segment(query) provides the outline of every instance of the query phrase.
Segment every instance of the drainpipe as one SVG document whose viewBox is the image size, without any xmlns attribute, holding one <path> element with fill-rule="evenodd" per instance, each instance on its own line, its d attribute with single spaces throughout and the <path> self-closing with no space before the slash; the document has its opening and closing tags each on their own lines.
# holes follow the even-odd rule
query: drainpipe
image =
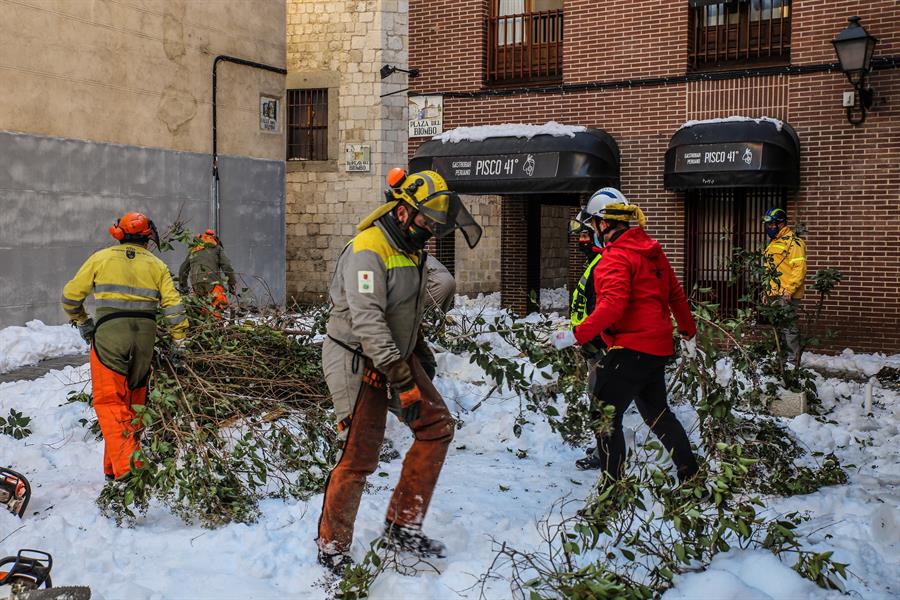
<svg viewBox="0 0 900 600">
<path fill-rule="evenodd" d="M 288 73 L 286 69 L 225 55 L 217 55 L 214 60 L 212 72 L 212 169 L 214 188 L 213 194 L 214 214 L 214 230 L 220 234 L 220 183 L 218 165 L 217 138 L 217 66 L 220 61 L 233 63 L 285 75 Z"/>
</svg>

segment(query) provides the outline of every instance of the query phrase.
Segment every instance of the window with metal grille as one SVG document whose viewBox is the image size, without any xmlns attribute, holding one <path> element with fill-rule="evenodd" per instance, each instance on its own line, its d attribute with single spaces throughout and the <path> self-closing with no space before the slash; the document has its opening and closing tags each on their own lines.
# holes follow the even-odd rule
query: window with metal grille
<svg viewBox="0 0 900 600">
<path fill-rule="evenodd" d="M 689 0 L 689 39 L 688 43 L 689 65 L 690 69 L 698 69 L 740 66 L 750 63 L 787 63 L 790 58 L 791 24 L 791 0 Z"/>
<path fill-rule="evenodd" d="M 287 161 L 324 161 L 328 159 L 328 89 L 294 89 L 287 91 Z"/>
<path fill-rule="evenodd" d="M 729 269 L 735 248 L 742 248 L 749 251 L 762 251 L 768 242 L 762 220 L 766 210 L 772 207 L 786 207 L 786 194 L 782 191 L 742 189 L 726 189 L 722 190 L 700 190 L 689 192 L 686 199 L 685 242 L 685 291 L 690 295 L 695 287 L 710 290 L 696 293 L 698 298 L 718 303 L 723 314 L 731 317 L 745 304 L 741 299 L 747 293 L 746 284 L 740 277 L 735 277 Z"/>
<path fill-rule="evenodd" d="M 487 60 L 486 79 L 488 83 L 506 83 L 541 82 L 560 79 L 562 75 L 563 0 L 491 0 L 491 9 L 486 19 L 487 41 Z"/>
</svg>

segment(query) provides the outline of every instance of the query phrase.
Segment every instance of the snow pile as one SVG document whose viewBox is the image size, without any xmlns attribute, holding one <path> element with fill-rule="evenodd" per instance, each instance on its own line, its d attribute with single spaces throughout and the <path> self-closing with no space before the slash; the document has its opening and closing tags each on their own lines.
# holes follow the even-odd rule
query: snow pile
<svg viewBox="0 0 900 600">
<path fill-rule="evenodd" d="M 679 130 L 691 127 L 698 125 L 733 122 L 747 122 L 752 121 L 758 124 L 765 122 L 773 124 L 780 133 L 784 125 L 783 121 L 765 116 L 756 118 L 741 116 L 730 116 L 730 117 L 701 120 L 689 120 L 679 127 Z"/>
<path fill-rule="evenodd" d="M 556 137 L 566 136 L 574 137 L 576 133 L 586 131 L 585 126 L 577 126 L 563 125 L 552 120 L 543 125 L 519 124 L 488 125 L 469 127 L 461 127 L 447 131 L 432 138 L 447 143 L 457 143 L 463 141 L 483 141 L 490 138 L 505 137 L 532 138 L 538 135 L 550 135 Z"/>
<path fill-rule="evenodd" d="M 795 600 L 813 600 L 844 597 L 839 593 L 826 591 L 801 576 L 771 553 L 763 550 L 734 550 L 715 557 L 706 571 L 676 576 L 675 587 L 662 595 L 663 600 L 693 600 L 701 598 L 729 598 L 745 600 L 770 600 L 774 598 L 789 598 Z"/>
<path fill-rule="evenodd" d="M 861 375 L 867 377 L 874 376 L 884 367 L 900 368 L 900 354 L 889 356 L 881 354 L 856 354 L 850 349 L 845 349 L 839 356 L 831 356 L 807 352 L 803 354 L 802 362 L 804 366 L 816 369 L 826 369 L 833 372 L 843 372 L 852 375 Z"/>
<path fill-rule="evenodd" d="M 92 410 L 82 403 L 66 403 L 66 392 L 89 387 L 89 368 L 85 366 L 55 371 L 36 381 L 0 384 L 0 416 L 13 407 L 32 417 L 33 434 L 21 442 L 0 434 L 0 458 L 29 477 L 35 492 L 24 521 L 0 510 L 0 531 L 10 534 L 1 548 L 7 555 L 22 547 L 43 549 L 54 555 L 53 581 L 58 585 L 89 584 L 97 598 L 329 598 L 321 583 L 325 572 L 316 562 L 314 541 L 323 496 L 317 495 L 306 502 L 263 500 L 258 524 L 231 524 L 212 531 L 189 526 L 157 506 L 132 529 L 120 528 L 99 514 L 94 502 L 102 486 L 102 446 L 80 421 L 93 418 Z M 523 550 L 546 548 L 534 524 L 547 516 L 554 502 L 568 495 L 574 511 L 596 481 L 597 472 L 577 471 L 572 463 L 584 452 L 564 445 L 543 419 L 529 414 L 518 439 L 512 432 L 521 400 L 504 387 L 497 389 L 466 355 L 437 353 L 438 373 L 435 383 L 453 414 L 461 419 L 424 526 L 427 533 L 448 543 L 448 558 L 436 563 L 441 572 L 408 577 L 389 570 L 379 576 L 371 589 L 372 600 L 400 598 L 477 599 L 481 588 L 472 587 L 496 557 L 492 541 L 508 542 Z M 834 550 L 834 560 L 850 563 L 847 589 L 855 598 L 895 598 L 900 590 L 900 467 L 895 448 L 900 447 L 900 392 L 875 386 L 872 419 L 863 414 L 864 383 L 819 377 L 816 382 L 827 416 L 783 420 L 811 452 L 835 452 L 848 469 L 850 483 L 791 498 L 769 499 L 765 512 L 771 516 L 793 511 L 809 512 L 810 518 L 798 532 L 805 547 L 819 551 Z M 794 557 L 777 558 L 767 552 L 734 550 L 716 557 L 708 570 L 679 576 L 665 598 L 829 598 L 833 596 L 791 571 Z M 385 510 L 403 464 L 400 458 L 379 464 L 361 501 L 352 552 L 359 560 L 382 530 Z M 470 298 L 458 297 L 453 319 L 511 319 L 499 306 L 499 294 Z M 634 406 L 624 418 L 626 438 L 631 447 L 650 436 Z M 389 415 L 387 435 L 402 455 L 411 443 L 409 430 Z M 691 406 L 679 405 L 672 408 L 698 445 L 697 414 Z M 508 581 L 499 580 L 489 582 L 484 597 L 502 599 L 513 597 Z M 72 328 L 43 326 L 58 348 L 72 342 Z M 481 334 L 501 356 L 516 359 L 518 354 L 495 334 Z M 886 364 L 896 357 L 852 355 L 857 364 Z M 815 358 L 832 367 L 848 359 L 846 355 Z M 650 460 L 641 451 L 629 460 Z M 2 329 L 0 341 L 12 335 Z"/>
<path fill-rule="evenodd" d="M 540 293 L 540 304 L 542 310 L 554 310 L 565 311 L 569 305 L 569 295 L 566 287 L 551 289 L 542 289 Z"/>
<path fill-rule="evenodd" d="M 24 327 L 12 326 L 0 330 L 0 373 L 4 373 L 23 366 L 34 364 L 44 359 L 73 354 L 87 353 L 88 348 L 81 338 L 76 328 L 67 325 L 49 326 L 38 320 L 31 320 Z"/>
</svg>

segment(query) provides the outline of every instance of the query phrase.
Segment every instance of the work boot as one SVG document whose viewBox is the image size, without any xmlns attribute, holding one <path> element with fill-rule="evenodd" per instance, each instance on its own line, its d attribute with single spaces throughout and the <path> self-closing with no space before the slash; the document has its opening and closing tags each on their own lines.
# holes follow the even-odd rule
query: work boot
<svg viewBox="0 0 900 600">
<path fill-rule="evenodd" d="M 430 538 L 423 534 L 420 528 L 399 525 L 386 520 L 383 539 L 385 547 L 397 551 L 409 552 L 423 558 L 446 558 L 446 547 L 442 542 Z"/>
<path fill-rule="evenodd" d="M 602 462 L 599 456 L 595 454 L 589 454 L 583 458 L 576 460 L 575 463 L 576 467 L 580 470 L 598 470 L 602 468 Z"/>
<path fill-rule="evenodd" d="M 318 562 L 336 576 L 339 577 L 343 576 L 344 571 L 347 567 L 351 567 L 355 564 L 348 552 L 329 552 L 320 548 L 318 551 Z"/>
</svg>

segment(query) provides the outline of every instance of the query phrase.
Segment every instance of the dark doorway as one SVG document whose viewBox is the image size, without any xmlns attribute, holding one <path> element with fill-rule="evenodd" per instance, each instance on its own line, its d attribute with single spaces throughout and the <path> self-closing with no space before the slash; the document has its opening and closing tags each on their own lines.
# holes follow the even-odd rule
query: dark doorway
<svg viewBox="0 0 900 600">
<path fill-rule="evenodd" d="M 688 191 L 686 198 L 685 244 L 685 292 L 700 299 L 710 300 L 719 304 L 723 315 L 732 316 L 746 303 L 741 300 L 746 293 L 746 284 L 740 277 L 734 279 L 729 267 L 735 247 L 753 251 L 764 249 L 767 242 L 762 220 L 765 211 L 772 206 L 786 207 L 786 192 L 777 189 L 744 189 L 717 189 Z M 708 292 L 701 293 L 693 289 L 709 288 Z"/>
</svg>

